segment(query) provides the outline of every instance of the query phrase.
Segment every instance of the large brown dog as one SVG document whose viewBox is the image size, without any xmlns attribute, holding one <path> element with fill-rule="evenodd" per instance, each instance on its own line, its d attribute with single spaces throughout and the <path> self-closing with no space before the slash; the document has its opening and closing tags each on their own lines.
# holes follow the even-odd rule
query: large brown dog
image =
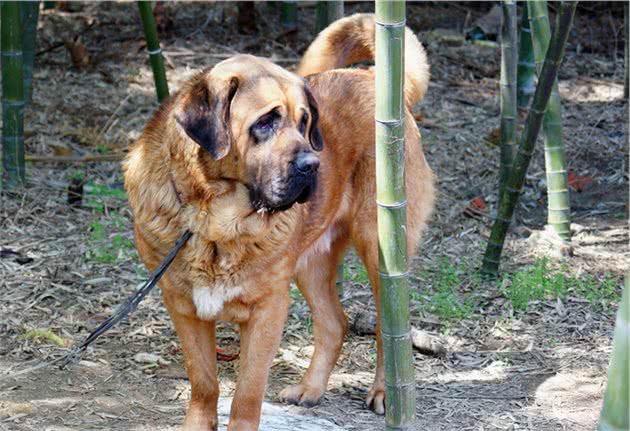
<svg viewBox="0 0 630 431">
<path fill-rule="evenodd" d="M 303 79 L 261 58 L 239 55 L 195 75 L 176 94 L 163 103 L 129 153 L 125 166 L 125 182 L 134 216 L 136 242 L 141 257 L 149 269 L 154 269 L 186 228 L 194 233 L 162 279 L 163 298 L 180 339 L 193 392 L 185 421 L 185 429 L 208 430 L 216 429 L 218 394 L 215 345 L 215 322 L 222 319 L 239 323 L 241 333 L 240 370 L 230 416 L 229 430 L 257 430 L 269 369 L 277 349 L 287 314 L 290 281 L 293 276 L 313 311 L 315 350 L 311 364 L 301 383 L 283 390 L 282 399 L 308 406 L 317 403 L 326 389 L 328 378 L 340 352 L 347 323 L 335 289 L 335 269 L 347 246 L 353 245 L 364 262 L 378 304 L 378 290 L 374 148 L 374 78 L 371 70 L 345 70 L 323 71 L 373 57 L 374 25 L 371 15 L 358 15 L 339 21 L 321 35 L 307 53 L 298 73 L 324 72 Z M 408 253 L 412 255 L 433 204 L 433 178 L 421 149 L 419 132 L 408 109 L 406 113 L 406 169 Z M 409 107 L 423 96 L 429 80 L 424 51 L 411 31 L 406 32 L 406 94 Z M 384 381 L 381 343 L 379 336 L 376 379 L 367 401 L 378 414 L 384 412 Z"/>
</svg>

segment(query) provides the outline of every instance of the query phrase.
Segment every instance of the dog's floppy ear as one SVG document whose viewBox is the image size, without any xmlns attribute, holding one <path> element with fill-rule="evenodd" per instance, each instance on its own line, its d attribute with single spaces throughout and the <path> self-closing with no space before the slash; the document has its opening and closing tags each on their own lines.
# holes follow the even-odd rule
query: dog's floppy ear
<svg viewBox="0 0 630 431">
<path fill-rule="evenodd" d="M 213 160 L 219 160 L 226 156 L 229 152 L 232 144 L 232 140 L 229 123 L 230 115 L 230 105 L 238 87 L 238 81 L 235 77 L 231 79 L 218 82 L 210 88 L 207 81 L 203 79 L 193 85 L 188 95 L 188 99 L 185 103 L 182 111 L 176 114 L 176 120 L 190 138 L 211 154 Z"/>
<path fill-rule="evenodd" d="M 309 106 L 311 118 L 311 122 L 309 132 L 309 140 L 312 148 L 317 151 L 322 151 L 324 144 L 323 138 L 318 127 L 319 116 L 317 103 L 310 90 L 307 84 L 305 82 L 304 88 L 307 99 Z"/>
</svg>

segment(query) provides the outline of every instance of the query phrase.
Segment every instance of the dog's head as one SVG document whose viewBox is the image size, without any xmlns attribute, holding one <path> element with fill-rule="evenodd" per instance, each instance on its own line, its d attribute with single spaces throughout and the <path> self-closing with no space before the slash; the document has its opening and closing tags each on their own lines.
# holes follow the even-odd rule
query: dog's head
<svg viewBox="0 0 630 431">
<path fill-rule="evenodd" d="M 187 136 L 202 148 L 212 159 L 232 168 L 222 173 L 246 184 L 249 187 L 253 208 L 280 211 L 290 208 L 296 202 L 305 203 L 315 190 L 319 163 L 317 152 L 323 149 L 323 140 L 317 126 L 318 120 L 317 104 L 303 79 L 266 60 L 247 55 L 239 55 L 223 62 L 201 73 L 183 90 L 181 104 L 175 114 L 177 122 Z"/>
</svg>

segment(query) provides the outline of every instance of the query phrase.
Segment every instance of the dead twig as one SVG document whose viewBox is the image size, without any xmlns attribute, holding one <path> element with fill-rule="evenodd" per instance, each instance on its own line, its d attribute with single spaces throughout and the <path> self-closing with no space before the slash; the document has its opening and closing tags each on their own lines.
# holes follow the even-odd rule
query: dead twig
<svg viewBox="0 0 630 431">
<path fill-rule="evenodd" d="M 441 357 L 447 356 L 446 342 L 439 337 L 418 329 L 411 327 L 411 339 L 413 347 L 423 354 Z M 359 312 L 355 315 L 351 325 L 351 330 L 359 335 L 366 335 L 375 334 L 376 330 L 376 314 Z"/>
<path fill-rule="evenodd" d="M 26 161 L 35 162 L 67 163 L 77 163 L 96 162 L 119 161 L 124 158 L 124 154 L 103 154 L 105 155 L 74 156 L 51 156 L 29 155 L 25 157 Z"/>
</svg>

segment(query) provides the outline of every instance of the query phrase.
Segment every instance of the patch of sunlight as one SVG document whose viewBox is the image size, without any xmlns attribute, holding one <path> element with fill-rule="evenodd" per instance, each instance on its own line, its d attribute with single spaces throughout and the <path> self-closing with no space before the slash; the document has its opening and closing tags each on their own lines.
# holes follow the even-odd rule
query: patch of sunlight
<svg viewBox="0 0 630 431">
<path fill-rule="evenodd" d="M 605 373 L 592 369 L 575 369 L 561 372 L 547 379 L 535 391 L 535 402 L 528 408 L 532 413 L 560 420 L 567 420 L 584 425 L 595 425 L 600 413 L 606 378 Z"/>
<path fill-rule="evenodd" d="M 445 371 L 435 375 L 433 378 L 425 380 L 424 383 L 436 383 L 445 384 L 455 382 L 493 382 L 507 380 L 510 369 L 510 365 L 506 361 L 500 360 L 495 360 L 487 366 L 483 368 L 467 369 L 454 369 Z"/>
<path fill-rule="evenodd" d="M 623 98 L 623 84 L 601 80 L 602 81 L 585 81 L 579 80 L 563 81 L 559 82 L 559 90 L 562 99 L 574 102 L 611 102 Z"/>
</svg>

